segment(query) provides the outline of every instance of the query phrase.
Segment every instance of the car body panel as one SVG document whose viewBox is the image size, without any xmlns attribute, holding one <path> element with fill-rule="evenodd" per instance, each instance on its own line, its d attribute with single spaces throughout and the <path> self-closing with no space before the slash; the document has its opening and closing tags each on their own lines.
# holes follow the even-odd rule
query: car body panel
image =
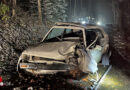
<svg viewBox="0 0 130 90">
<path fill-rule="evenodd" d="M 76 42 L 72 42 L 66 41 L 64 42 L 58 42 L 44 43 L 38 46 L 29 48 L 22 53 L 23 54 L 34 56 L 37 56 L 46 58 L 50 58 L 58 60 L 65 60 L 65 56 L 62 55 L 58 52 L 61 51 L 65 53 L 69 53 L 73 51 L 74 51 L 74 47 L 76 46 Z M 68 47 L 73 49 L 69 49 L 69 51 L 63 51 L 67 48 L 69 48 Z"/>
</svg>

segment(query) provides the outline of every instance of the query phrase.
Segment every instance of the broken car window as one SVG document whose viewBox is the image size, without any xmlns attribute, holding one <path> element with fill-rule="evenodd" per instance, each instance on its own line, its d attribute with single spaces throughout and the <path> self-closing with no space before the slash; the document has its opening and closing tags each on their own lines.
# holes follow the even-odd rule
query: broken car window
<svg viewBox="0 0 130 90">
<path fill-rule="evenodd" d="M 52 30 L 47 36 L 45 40 L 46 42 L 50 41 L 48 42 L 62 41 L 67 41 L 65 40 L 70 41 L 78 41 L 82 40 L 83 42 L 83 34 L 82 30 L 66 29 L 67 28 L 56 28 L 52 29 Z"/>
</svg>

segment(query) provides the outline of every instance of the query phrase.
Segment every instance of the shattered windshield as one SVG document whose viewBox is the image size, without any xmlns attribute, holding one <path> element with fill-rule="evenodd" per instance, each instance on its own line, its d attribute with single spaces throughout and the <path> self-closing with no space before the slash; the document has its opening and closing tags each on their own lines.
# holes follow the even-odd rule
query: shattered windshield
<svg viewBox="0 0 130 90">
<path fill-rule="evenodd" d="M 46 39 L 50 39 L 55 37 L 62 36 L 64 32 L 64 29 L 62 28 L 53 28 L 49 34 L 48 35 Z"/>
<path fill-rule="evenodd" d="M 83 34 L 82 30 L 78 30 L 63 28 L 53 28 L 47 36 L 44 41 L 49 42 L 62 41 L 63 41 L 69 38 L 69 39 L 72 38 L 80 38 L 78 39 L 82 38 L 83 40 Z"/>
</svg>

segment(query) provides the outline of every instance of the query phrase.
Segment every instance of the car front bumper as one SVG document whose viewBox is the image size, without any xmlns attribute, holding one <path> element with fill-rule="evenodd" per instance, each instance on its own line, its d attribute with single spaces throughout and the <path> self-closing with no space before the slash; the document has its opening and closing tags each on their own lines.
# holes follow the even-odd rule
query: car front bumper
<svg viewBox="0 0 130 90">
<path fill-rule="evenodd" d="M 27 72 L 34 74 L 53 74 L 59 72 L 64 72 L 69 71 L 74 69 L 76 67 L 74 65 L 66 64 L 58 64 L 60 63 L 56 64 L 51 64 L 37 63 L 20 63 L 19 67 L 21 67 L 19 68 Z"/>
</svg>

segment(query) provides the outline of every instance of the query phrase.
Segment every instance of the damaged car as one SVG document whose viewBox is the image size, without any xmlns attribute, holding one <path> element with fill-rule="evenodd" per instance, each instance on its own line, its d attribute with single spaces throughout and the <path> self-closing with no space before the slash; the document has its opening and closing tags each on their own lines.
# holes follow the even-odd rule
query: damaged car
<svg viewBox="0 0 130 90">
<path fill-rule="evenodd" d="M 17 70 L 19 71 L 23 70 L 21 71 L 35 75 L 50 74 L 54 74 L 60 72 L 65 72 L 73 70 L 78 67 L 79 69 L 80 70 L 85 73 L 93 73 L 97 72 L 98 68 L 98 63 L 101 62 L 108 62 L 108 63 L 104 63 L 104 65 L 108 65 L 109 64 L 108 58 L 106 59 L 107 54 L 108 56 L 109 48 L 109 40 L 108 36 L 105 32 L 104 29 L 98 26 L 94 26 L 88 25 L 89 26 L 84 26 L 74 23 L 56 23 L 56 25 L 51 28 L 44 37 L 42 41 L 39 45 L 30 47 L 22 52 L 21 56 L 19 58 L 17 65 Z"/>
</svg>

